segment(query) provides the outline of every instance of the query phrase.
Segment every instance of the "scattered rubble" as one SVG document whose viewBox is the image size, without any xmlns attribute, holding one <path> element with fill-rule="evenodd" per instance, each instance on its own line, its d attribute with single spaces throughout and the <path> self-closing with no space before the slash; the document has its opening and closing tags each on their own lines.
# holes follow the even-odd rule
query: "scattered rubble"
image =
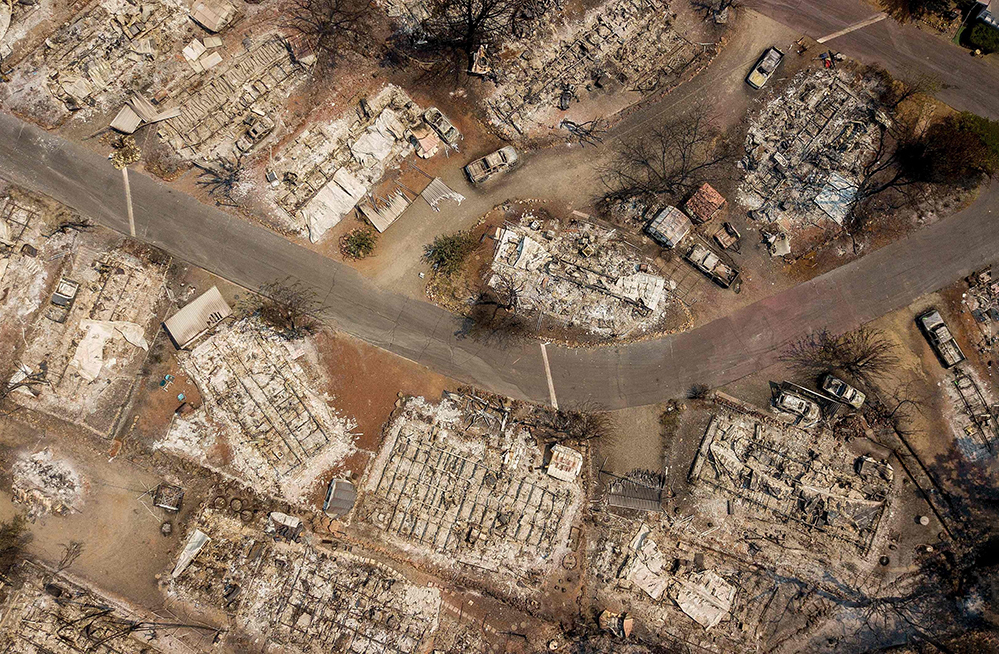
<svg viewBox="0 0 999 654">
<path fill-rule="evenodd" d="M 9 584 L 5 578 L 0 584 L 0 591 L 3 597 L 3 619 L 0 623 L 0 649 L 11 654 L 74 654 L 80 652 L 98 652 L 110 654 L 142 654 L 190 650 L 173 636 L 180 625 L 157 624 L 123 603 L 91 589 L 80 582 L 32 561 L 22 562 L 17 571 L 18 584 Z"/>
<path fill-rule="evenodd" d="M 770 100 L 754 118 L 746 138 L 746 154 L 740 165 L 745 171 L 745 178 L 740 188 L 740 202 L 764 230 L 780 232 L 800 238 L 794 242 L 807 249 L 808 237 L 840 229 L 862 175 L 862 168 L 874 153 L 874 139 L 878 132 L 877 104 L 873 94 L 876 82 L 840 67 L 804 71 L 791 80 L 781 94 Z"/>
<path fill-rule="evenodd" d="M 47 448 L 32 454 L 22 453 L 11 468 L 12 480 L 11 493 L 15 501 L 27 505 L 27 514 L 31 520 L 49 513 L 61 515 L 80 510 L 83 504 L 84 482 L 82 478 L 67 461 L 54 458 L 50 449 Z"/>
<path fill-rule="evenodd" d="M 310 126 L 274 157 L 271 167 L 279 183 L 271 193 L 272 202 L 287 222 L 287 228 L 308 235 L 314 243 L 359 205 L 369 213 L 378 213 L 377 204 L 362 201 L 390 166 L 414 150 L 415 131 L 426 126 L 423 121 L 423 111 L 399 87 L 388 85 L 356 110 L 332 122 Z M 392 212 L 396 218 L 410 203 L 405 191 L 399 190 L 400 200 L 391 200 L 401 206 Z"/>
<path fill-rule="evenodd" d="M 18 403 L 86 426 L 102 434 L 108 433 L 118 419 L 123 404 L 136 380 L 134 373 L 148 349 L 147 333 L 157 315 L 169 259 L 144 246 L 127 244 L 117 237 L 110 241 L 102 235 L 57 234 L 45 244 L 58 250 L 44 265 L 38 259 L 13 254 L 7 260 L 0 286 L 28 278 L 29 289 L 39 284 L 38 293 L 58 278 L 47 305 L 21 335 L 24 346 L 20 354 L 19 375 L 40 375 L 44 381 L 12 396 Z"/>
<path fill-rule="evenodd" d="M 661 325 L 671 306 L 680 301 L 670 294 L 675 287 L 673 282 L 650 272 L 650 262 L 638 258 L 627 242 L 618 237 L 616 230 L 608 230 L 591 223 L 575 221 L 563 226 L 556 220 L 527 213 L 516 223 L 508 222 L 497 231 L 495 252 L 487 284 L 502 295 L 510 295 L 517 311 L 547 317 L 573 328 L 608 337 L 634 336 L 653 331 Z"/>
<path fill-rule="evenodd" d="M 494 124 L 509 136 L 524 135 L 557 122 L 556 116 L 569 107 L 566 103 L 584 89 L 614 93 L 628 105 L 647 94 L 666 90 L 679 84 L 685 74 L 709 56 L 703 46 L 688 39 L 685 27 L 680 27 L 676 12 L 688 9 L 660 0 L 612 0 L 590 10 L 581 21 L 564 21 L 562 11 L 549 12 L 537 34 L 509 45 L 502 58 L 493 60 L 492 73 L 497 81 L 496 89 L 486 100 Z"/>
<path fill-rule="evenodd" d="M 546 473 L 543 452 L 527 427 L 512 418 L 509 411 L 470 395 L 447 395 L 436 405 L 419 398 L 407 398 L 387 429 L 385 442 L 363 481 L 359 501 L 353 512 L 353 522 L 365 521 L 383 532 L 383 538 L 440 566 L 464 565 L 518 579 L 550 569 L 559 560 L 581 500 L 580 480 L 564 481 Z"/>
<path fill-rule="evenodd" d="M 226 446 L 231 452 L 231 461 L 224 467 L 265 491 L 280 494 L 292 501 L 298 501 L 321 473 L 336 465 L 354 452 L 353 421 L 336 415 L 316 389 L 321 384 L 318 374 L 308 361 L 313 358 L 311 341 L 292 344 L 275 333 L 257 318 L 250 317 L 222 326 L 188 353 L 179 353 L 180 365 L 197 385 L 203 399 L 203 407 L 189 414 L 175 419 L 167 435 L 156 444 L 158 448 L 216 467 L 220 465 L 208 459 L 213 447 Z"/>
<path fill-rule="evenodd" d="M 266 524 L 279 514 L 283 522 L 299 519 L 285 514 L 260 512 L 247 522 L 206 507 L 198 517 L 194 533 L 200 546 L 179 573 L 173 574 L 168 588 L 171 595 L 202 609 L 213 608 L 226 613 L 236 629 L 266 641 L 265 647 L 287 652 L 344 651 L 367 653 L 409 654 L 424 651 L 436 628 L 441 605 L 440 591 L 412 582 L 398 570 L 353 550 L 353 546 L 333 540 L 321 547 L 314 545 L 310 533 L 301 533 L 301 541 L 267 534 Z"/>
</svg>

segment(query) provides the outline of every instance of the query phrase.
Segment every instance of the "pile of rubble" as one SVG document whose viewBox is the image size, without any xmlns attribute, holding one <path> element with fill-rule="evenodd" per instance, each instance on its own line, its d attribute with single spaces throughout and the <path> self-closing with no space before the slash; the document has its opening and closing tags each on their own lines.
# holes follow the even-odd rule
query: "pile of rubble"
<svg viewBox="0 0 999 654">
<path fill-rule="evenodd" d="M 515 305 L 516 311 L 554 320 L 568 327 L 607 337 L 635 336 L 653 330 L 661 323 L 671 304 L 678 301 L 670 294 L 675 287 L 673 282 L 650 272 L 650 262 L 638 259 L 632 247 L 620 238 L 615 230 L 608 230 L 590 223 L 574 221 L 564 226 L 554 219 L 537 217 L 529 213 L 515 223 L 507 223 L 497 231 L 495 252 L 487 284 Z"/>
<path fill-rule="evenodd" d="M 266 642 L 265 649 L 273 648 L 288 652 L 341 651 L 404 654 L 426 651 L 438 623 L 441 601 L 439 590 L 414 583 L 396 569 L 354 551 L 352 546 L 334 540 L 321 547 L 314 546 L 307 531 L 296 541 L 267 534 L 267 525 L 277 513 L 263 514 L 248 523 L 205 507 L 199 515 L 169 579 L 169 593 L 202 609 L 215 609 L 229 615 L 236 628 Z"/>
<path fill-rule="evenodd" d="M 707 56 L 703 47 L 678 30 L 676 13 L 680 8 L 662 0 L 612 0 L 590 10 L 582 20 L 567 22 L 560 11 L 548 12 L 552 23 L 537 31 L 544 34 L 510 44 L 501 57 L 491 64 L 498 83 L 495 91 L 486 99 L 495 125 L 512 136 L 528 134 L 539 126 L 552 126 L 561 110 L 567 109 L 571 100 L 588 89 L 615 93 L 619 97 L 633 103 L 645 94 L 668 89 L 678 84 L 686 73 Z M 626 95 L 622 90 L 635 92 Z"/>
<path fill-rule="evenodd" d="M 50 513 L 63 515 L 80 510 L 83 504 L 84 485 L 83 478 L 64 460 L 54 458 L 50 449 L 47 448 L 32 454 L 24 453 L 18 457 L 11 469 L 12 479 L 11 493 L 14 501 L 26 505 L 29 520 Z"/>
<path fill-rule="evenodd" d="M 246 39 L 243 52 L 224 60 L 204 55 L 205 45 L 185 51 L 185 56 L 203 69 L 187 75 L 207 77 L 196 84 L 187 84 L 171 96 L 171 102 L 181 109 L 179 116 L 164 121 L 158 133 L 182 156 L 192 159 L 219 160 L 236 160 L 255 149 L 271 134 L 290 92 L 307 77 L 308 69 L 296 61 L 286 40 L 277 34 L 270 34 L 256 39 Z M 206 71 L 204 61 L 209 58 L 211 62 Z"/>
<path fill-rule="evenodd" d="M 17 570 L 18 585 L 7 586 L 0 581 L 0 589 L 4 598 L 2 609 L 4 619 L 0 623 L 0 650 L 12 654 L 75 654 L 81 652 L 97 652 L 109 654 L 149 654 L 161 652 L 191 651 L 174 637 L 170 625 L 158 625 L 121 603 L 88 588 L 81 583 L 31 561 L 24 561 Z"/>
<path fill-rule="evenodd" d="M 49 266 L 25 261 L 28 270 L 55 284 L 48 301 L 26 336 L 14 382 L 28 375 L 40 376 L 44 383 L 21 389 L 13 396 L 18 403 L 86 426 L 103 434 L 108 433 L 118 419 L 124 399 L 136 381 L 134 373 L 148 349 L 146 334 L 157 314 L 169 261 L 143 246 L 129 247 L 119 240 L 109 241 L 100 234 L 85 234 L 71 240 L 57 264 Z"/>
<path fill-rule="evenodd" d="M 777 427 L 748 416 L 714 416 L 708 426 L 689 477 L 705 490 L 707 496 L 719 495 L 806 534 L 821 531 L 826 547 L 811 546 L 812 553 L 841 549 L 843 544 L 851 544 L 860 555 L 868 553 L 887 507 L 886 502 L 893 482 L 893 471 L 890 465 L 866 455 L 853 455 L 826 430 L 809 432 L 791 427 Z M 810 542 L 817 539 L 805 536 Z"/>
<path fill-rule="evenodd" d="M 355 524 L 361 520 L 378 528 L 377 536 L 446 568 L 461 564 L 519 579 L 547 571 L 568 547 L 568 535 L 582 497 L 579 475 L 583 455 L 569 447 L 555 453 L 546 469 L 545 454 L 526 426 L 515 420 L 509 409 L 469 395 L 448 395 L 436 406 L 420 398 L 407 398 L 388 426 L 385 441 L 363 482 L 362 495 L 352 517 Z"/>
<path fill-rule="evenodd" d="M 754 118 L 746 139 L 746 154 L 740 164 L 746 173 L 740 188 L 740 200 L 772 242 L 785 241 L 790 236 L 809 237 L 809 231 L 822 233 L 838 229 L 846 218 L 862 177 L 862 169 L 874 154 L 875 138 L 889 119 L 879 110 L 873 92 L 877 83 L 840 67 L 802 72 L 793 79 L 782 93 L 768 102 Z"/>
<path fill-rule="evenodd" d="M 272 181 L 271 201 L 280 214 L 286 217 L 288 228 L 307 234 L 314 243 L 353 210 L 390 167 L 413 151 L 413 133 L 423 124 L 423 112 L 404 91 L 390 84 L 369 100 L 363 100 L 357 110 L 329 123 L 310 126 L 274 157 L 270 165 L 269 177 Z"/>
<path fill-rule="evenodd" d="M 87 117 L 93 112 L 107 112 L 124 102 L 126 93 L 133 88 L 145 86 L 163 75 L 162 67 L 173 50 L 178 50 L 188 15 L 187 6 L 177 0 L 148 0 L 141 3 L 122 0 L 102 0 L 89 6 L 84 11 L 47 38 L 42 45 L 18 64 L 12 76 L 11 89 L 13 106 L 52 124 L 57 124 L 71 111 Z"/>
<path fill-rule="evenodd" d="M 219 465 L 207 458 L 211 450 L 221 447 L 231 452 L 230 471 L 266 491 L 282 494 L 291 501 L 297 501 L 321 473 L 333 467 L 355 451 L 352 420 L 335 415 L 325 399 L 316 389 L 322 381 L 310 362 L 316 355 L 311 341 L 288 342 L 256 318 L 244 318 L 234 323 L 224 325 L 190 352 L 179 354 L 180 365 L 197 385 L 204 401 L 201 408 L 175 420 L 165 438 L 157 443 L 157 447 L 198 461 L 210 467 Z"/>
</svg>

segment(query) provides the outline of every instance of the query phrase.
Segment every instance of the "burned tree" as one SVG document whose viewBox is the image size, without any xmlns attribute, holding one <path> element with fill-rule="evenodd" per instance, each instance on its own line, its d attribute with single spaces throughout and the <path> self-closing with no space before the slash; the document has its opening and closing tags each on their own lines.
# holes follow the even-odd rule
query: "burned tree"
<svg viewBox="0 0 999 654">
<path fill-rule="evenodd" d="M 521 0 L 432 0 L 427 5 L 428 17 L 421 22 L 408 48 L 413 51 L 413 57 L 424 65 L 430 73 L 440 76 L 456 76 L 462 71 L 470 69 L 476 52 L 482 46 L 495 46 L 512 30 L 511 21 L 522 4 Z"/>
<path fill-rule="evenodd" d="M 346 52 L 358 50 L 358 45 L 368 42 L 371 30 L 371 17 L 375 9 L 371 0 L 292 0 L 286 12 L 286 26 L 300 35 L 316 54 L 317 61 L 323 66 L 330 70 L 338 65 Z"/>
<path fill-rule="evenodd" d="M 923 18 L 932 14 L 947 17 L 953 15 L 960 16 L 955 11 L 951 0 L 881 0 L 881 4 L 885 9 L 887 14 L 896 20 L 902 23 Z"/>
<path fill-rule="evenodd" d="M 4 383 L 0 384 L 0 408 L 3 408 L 7 400 L 16 391 L 25 391 L 33 394 L 33 389 L 49 383 L 46 379 L 46 371 L 42 370 L 35 372 L 26 372 L 22 370 L 17 372 L 12 376 L 8 377 L 9 381 Z"/>
<path fill-rule="evenodd" d="M 621 144 L 615 157 L 600 173 L 605 190 L 599 201 L 607 208 L 636 204 L 647 207 L 666 201 L 674 203 L 694 190 L 706 176 L 732 160 L 728 145 L 723 142 L 715 125 L 702 109 L 696 108 L 687 114 L 672 118 L 649 134 Z"/>
<path fill-rule="evenodd" d="M 215 166 L 204 165 L 194 161 L 194 165 L 201 171 L 196 182 L 198 186 L 207 189 L 209 195 L 215 199 L 217 205 L 233 207 L 238 207 L 237 194 L 238 187 L 243 177 L 244 169 L 241 154 L 233 162 L 221 156 Z"/>
<path fill-rule="evenodd" d="M 799 374 L 816 375 L 829 371 L 844 373 L 869 386 L 892 371 L 898 364 L 897 346 L 881 331 L 865 326 L 841 335 L 835 335 L 826 329 L 809 334 L 792 343 L 779 358 Z"/>
<path fill-rule="evenodd" d="M 325 307 L 313 289 L 306 286 L 300 281 L 285 280 L 284 282 L 274 282 L 263 286 L 260 290 L 262 301 L 258 310 L 260 317 L 280 335 L 287 340 L 296 340 L 317 332 L 321 324 L 321 316 Z"/>
<path fill-rule="evenodd" d="M 518 339 L 529 334 L 531 330 L 525 317 L 518 313 L 519 299 L 524 290 L 522 284 L 518 284 L 509 275 L 496 275 L 490 284 L 486 286 L 476 299 L 470 311 L 462 334 L 488 342 L 503 343 Z"/>
<path fill-rule="evenodd" d="M 558 443 L 581 443 L 598 440 L 605 443 L 613 438 L 616 425 L 612 415 L 604 408 L 593 402 L 580 402 L 566 409 L 542 408 L 540 417 L 533 422 L 523 421 L 537 429 L 536 433 L 543 439 Z"/>
</svg>

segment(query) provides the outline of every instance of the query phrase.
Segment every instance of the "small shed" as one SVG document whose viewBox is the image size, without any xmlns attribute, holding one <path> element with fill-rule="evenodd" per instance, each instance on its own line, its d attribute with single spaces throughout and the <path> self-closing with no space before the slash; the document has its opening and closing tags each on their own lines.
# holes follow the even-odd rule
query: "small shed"
<svg viewBox="0 0 999 654">
<path fill-rule="evenodd" d="M 231 314 L 232 310 L 222 297 L 216 286 L 214 286 L 165 321 L 164 326 L 169 335 L 178 349 L 185 347 L 216 324 Z"/>
<path fill-rule="evenodd" d="M 692 228 L 691 222 L 683 212 L 672 206 L 667 206 L 656 214 L 654 218 L 646 225 L 645 231 L 651 238 L 661 245 L 668 248 L 674 248 L 685 238 Z"/>
<path fill-rule="evenodd" d="M 336 517 L 341 517 L 345 515 L 353 508 L 357 494 L 356 488 L 350 481 L 342 479 L 333 479 L 329 484 L 323 506 L 323 512 Z"/>
<path fill-rule="evenodd" d="M 563 481 L 571 482 L 575 480 L 579 474 L 583 463 L 583 457 L 581 453 L 573 449 L 560 444 L 552 446 L 551 457 L 547 470 L 547 474 Z"/>
<path fill-rule="evenodd" d="M 726 204 L 726 200 L 710 184 L 704 183 L 687 201 L 684 206 L 684 210 L 693 222 L 699 224 L 704 223 L 710 220 L 722 210 Z"/>
</svg>

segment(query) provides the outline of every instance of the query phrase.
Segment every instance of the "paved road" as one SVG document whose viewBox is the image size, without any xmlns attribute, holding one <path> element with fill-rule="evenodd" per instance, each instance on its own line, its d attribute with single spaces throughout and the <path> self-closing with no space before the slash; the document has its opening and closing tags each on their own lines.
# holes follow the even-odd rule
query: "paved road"
<svg viewBox="0 0 999 654">
<path fill-rule="evenodd" d="M 866 63 L 883 65 L 897 76 L 913 71 L 930 74 L 943 85 L 936 95 L 951 106 L 999 120 L 999 67 L 973 57 L 966 50 L 948 42 L 928 29 L 920 29 L 914 24 L 902 25 L 889 18 L 832 40 L 820 47 L 843 52 Z M 857 0 L 747 0 L 744 4 L 815 39 L 825 36 L 864 20 L 877 12 L 870 4 Z"/>
<path fill-rule="evenodd" d="M 684 334 L 632 345 L 580 350 L 548 347 L 555 392 L 561 406 L 592 399 L 612 408 L 653 403 L 684 394 L 695 382 L 714 386 L 732 381 L 772 364 L 783 343 L 813 329 L 848 330 L 911 302 L 996 259 L 999 248 L 999 230 L 994 228 L 993 206 L 999 208 L 999 190 L 991 189 L 970 209 L 851 264 Z M 431 305 L 387 291 L 351 269 L 193 199 L 141 174 L 130 175 L 138 236 L 186 261 L 250 288 L 286 278 L 299 279 L 317 289 L 332 310 L 336 324 L 346 332 L 445 374 L 511 396 L 548 401 L 548 388 L 539 344 L 483 344 L 454 336 L 460 327 L 453 316 Z M 0 113 L 0 176 L 44 193 L 118 231 L 128 232 L 121 177 L 101 156 Z M 992 102 L 983 113 L 996 114 L 999 98 L 980 98 L 972 92 L 969 102 Z M 856 21 L 848 18 L 840 24 L 818 26 L 830 32 Z"/>
<path fill-rule="evenodd" d="M 579 350 L 548 347 L 555 390 L 562 406 L 590 398 L 611 407 L 648 404 L 685 393 L 695 382 L 718 386 L 772 364 L 782 343 L 811 329 L 847 330 L 902 306 L 995 259 L 999 244 L 992 208 L 999 206 L 999 191 L 992 189 L 968 210 L 843 267 L 694 330 L 668 338 L 624 346 Z M 459 327 L 455 317 L 427 303 L 411 300 L 380 288 L 351 269 L 294 244 L 274 234 L 201 203 L 146 176 L 130 175 L 138 236 L 183 259 L 250 288 L 288 277 L 302 280 L 322 293 L 342 330 L 441 372 L 510 396 L 548 401 L 548 389 L 539 346 L 535 343 L 513 345 L 483 344 L 454 336 Z M 128 232 L 121 177 L 102 156 L 0 113 L 0 174 L 14 182 L 41 191 L 118 231 Z"/>
</svg>

